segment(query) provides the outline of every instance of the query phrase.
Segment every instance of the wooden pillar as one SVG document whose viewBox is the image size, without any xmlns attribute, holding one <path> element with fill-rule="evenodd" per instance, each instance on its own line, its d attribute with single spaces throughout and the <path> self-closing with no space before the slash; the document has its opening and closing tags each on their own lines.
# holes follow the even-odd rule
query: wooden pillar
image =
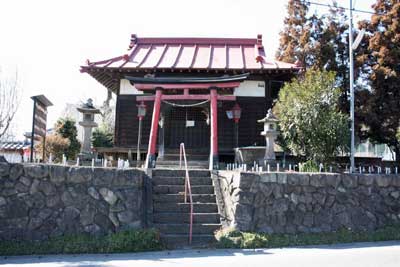
<svg viewBox="0 0 400 267">
<path fill-rule="evenodd" d="M 155 168 L 156 164 L 156 149 L 158 130 L 158 126 L 160 114 L 162 92 L 161 88 L 157 88 L 155 97 L 153 110 L 151 127 L 149 139 L 149 143 L 147 157 L 146 164 L 147 168 Z"/>
<path fill-rule="evenodd" d="M 211 160 L 210 168 L 213 169 L 218 169 L 219 164 L 218 159 L 218 124 L 217 119 L 218 121 L 217 102 L 217 90 L 216 88 L 212 88 L 210 89 L 210 93 L 211 125 L 211 138 L 210 142 L 211 146 L 211 156 L 210 160 Z"/>
</svg>

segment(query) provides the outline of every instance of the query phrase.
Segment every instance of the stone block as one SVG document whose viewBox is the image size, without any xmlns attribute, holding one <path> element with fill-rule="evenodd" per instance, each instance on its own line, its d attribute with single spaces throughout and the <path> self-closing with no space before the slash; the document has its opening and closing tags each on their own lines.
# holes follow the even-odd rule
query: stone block
<svg viewBox="0 0 400 267">
<path fill-rule="evenodd" d="M 60 205 L 58 204 L 61 204 L 61 200 L 59 195 L 51 195 L 53 196 L 48 196 L 46 199 L 46 206 L 50 208 L 52 208 Z"/>
<path fill-rule="evenodd" d="M 272 188 L 271 184 L 259 183 L 259 190 L 265 197 L 266 198 L 270 197 L 273 191 L 273 186 Z"/>
<path fill-rule="evenodd" d="M 23 177 L 20 177 L 19 182 L 25 185 L 26 186 L 30 186 L 31 184 L 31 179 L 25 176 L 21 176 Z"/>
<path fill-rule="evenodd" d="M 249 205 L 244 205 L 236 203 L 235 205 L 234 203 L 234 212 L 235 210 L 234 217 L 235 215 L 234 221 L 237 225 L 238 226 L 238 230 L 245 231 L 251 231 L 253 227 L 252 228 L 253 216 L 253 207 Z"/>
<path fill-rule="evenodd" d="M 49 171 L 48 165 L 40 164 L 25 164 L 24 167 L 24 175 L 32 178 L 43 179 L 48 177 Z"/>
<path fill-rule="evenodd" d="M 93 171 L 92 168 L 88 167 L 71 167 L 68 172 L 67 177 L 67 182 L 70 183 L 85 183 L 91 181 L 93 175 Z"/>
<path fill-rule="evenodd" d="M 23 165 L 21 164 L 12 164 L 10 167 L 9 175 L 10 179 L 15 180 L 16 180 L 23 174 L 24 170 Z"/>
<path fill-rule="evenodd" d="M 4 197 L 0 197 L 0 206 L 3 206 L 7 204 L 7 202 L 5 198 Z"/>
<path fill-rule="evenodd" d="M 280 184 L 287 184 L 287 174 L 285 173 L 277 173 L 277 183 Z"/>
<path fill-rule="evenodd" d="M 373 184 L 374 180 L 374 175 L 372 174 L 366 174 L 362 175 L 358 175 L 358 181 L 360 185 L 362 185 L 369 186 Z"/>
<path fill-rule="evenodd" d="M 104 187 L 99 190 L 99 191 L 104 200 L 111 205 L 114 205 L 118 199 L 118 198 L 114 193 L 114 192 L 107 188 Z"/>
<path fill-rule="evenodd" d="M 254 182 L 261 178 L 257 174 L 247 173 L 241 173 L 240 176 L 239 187 L 243 190 L 251 189 L 250 188 L 251 186 L 253 182 Z"/>
<path fill-rule="evenodd" d="M 299 177 L 303 175 L 301 174 L 289 173 L 291 174 L 287 174 L 287 183 L 290 185 L 295 186 L 299 185 Z"/>
<path fill-rule="evenodd" d="M 298 178 L 299 182 L 299 185 L 304 186 L 309 186 L 310 184 L 310 175 L 306 174 L 297 174 L 299 179 Z M 296 175 L 295 173 L 294 175 Z"/>
<path fill-rule="evenodd" d="M 93 187 L 89 187 L 87 191 L 90 196 L 95 199 L 98 200 L 100 199 L 100 195 L 97 190 Z"/>
<path fill-rule="evenodd" d="M 344 174 L 342 178 L 342 182 L 344 187 L 347 188 L 356 188 L 358 185 L 358 176 L 353 174 Z"/>
<path fill-rule="evenodd" d="M 394 175 L 392 181 L 392 186 L 396 187 L 400 187 L 400 175 Z"/>
<path fill-rule="evenodd" d="M 117 229 L 120 225 L 119 221 L 116 215 L 116 213 L 112 212 L 109 213 L 109 218 L 110 220 Z"/>
<path fill-rule="evenodd" d="M 277 181 L 277 174 L 275 173 L 263 173 L 261 174 L 260 175 L 260 179 L 259 179 L 261 183 L 276 183 Z"/>
<path fill-rule="evenodd" d="M 40 182 L 37 188 L 38 188 L 38 190 L 42 192 L 47 196 L 53 195 L 56 194 L 56 187 L 51 183 L 49 181 L 43 180 L 44 181 L 40 181 Z"/>
<path fill-rule="evenodd" d="M 326 198 L 326 194 L 318 193 L 314 193 L 313 196 L 314 200 L 319 204 L 323 206 L 325 203 Z"/>
<path fill-rule="evenodd" d="M 0 177 L 5 177 L 9 175 L 10 168 L 10 164 L 9 163 L 1 162 L 0 163 Z"/>
<path fill-rule="evenodd" d="M 326 181 L 326 185 L 331 187 L 336 188 L 338 187 L 341 181 L 341 176 L 338 174 L 326 174 L 325 177 Z"/>
<path fill-rule="evenodd" d="M 94 223 L 94 217 L 96 213 L 96 209 L 94 205 L 89 203 L 87 204 L 86 204 L 84 208 L 80 213 L 80 223 L 84 226 L 86 226 Z"/>
<path fill-rule="evenodd" d="M 375 177 L 375 181 L 378 186 L 381 187 L 387 187 L 391 184 L 392 178 L 392 176 L 390 175 L 376 175 Z"/>
<path fill-rule="evenodd" d="M 94 168 L 93 171 L 93 185 L 102 186 L 108 186 L 112 184 L 112 181 L 115 175 L 115 170 L 104 168 Z"/>
<path fill-rule="evenodd" d="M 325 186 L 325 179 L 324 175 L 320 174 L 316 174 L 312 173 L 314 174 L 310 174 L 310 185 L 314 187 L 321 187 Z"/>
<path fill-rule="evenodd" d="M 308 212 L 304 215 L 303 221 L 303 225 L 307 227 L 312 227 L 314 223 L 314 215 L 312 213 Z"/>
<path fill-rule="evenodd" d="M 67 174 L 69 169 L 69 167 L 56 165 L 50 165 L 49 167 L 49 171 L 50 181 L 57 184 L 66 181 Z"/>
<path fill-rule="evenodd" d="M 16 189 L 18 193 L 25 193 L 29 191 L 29 187 L 25 185 L 22 183 L 18 182 L 15 186 L 15 190 Z"/>
<path fill-rule="evenodd" d="M 254 199 L 255 195 L 254 193 L 243 191 L 239 191 L 239 202 L 242 204 L 249 204 L 249 205 L 253 204 Z"/>
<path fill-rule="evenodd" d="M 135 214 L 131 211 L 122 211 L 124 212 L 119 212 L 117 215 L 118 219 L 122 224 L 126 224 L 130 222 L 132 222 L 135 217 Z"/>
<path fill-rule="evenodd" d="M 112 180 L 112 185 L 115 186 L 124 186 L 141 187 L 143 184 L 143 172 L 136 169 L 120 170 L 116 170 L 116 174 Z"/>
</svg>

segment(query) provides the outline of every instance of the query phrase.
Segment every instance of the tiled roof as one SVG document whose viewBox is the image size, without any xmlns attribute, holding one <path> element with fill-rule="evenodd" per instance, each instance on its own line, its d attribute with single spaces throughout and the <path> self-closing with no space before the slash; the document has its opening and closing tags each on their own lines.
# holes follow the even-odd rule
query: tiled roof
<svg viewBox="0 0 400 267">
<path fill-rule="evenodd" d="M 9 151 L 24 150 L 22 149 L 27 148 L 31 145 L 27 142 L 24 142 L 19 141 L 15 142 L 0 142 L 0 151 Z"/>
<path fill-rule="evenodd" d="M 262 36 L 260 35 L 253 39 L 235 38 L 138 38 L 134 33 L 131 37 L 131 41 L 128 54 L 106 60 L 95 62 L 88 61 L 86 66 L 82 66 L 81 70 L 86 71 L 92 68 L 113 68 L 118 69 L 155 70 L 159 69 L 164 70 L 176 69 L 181 70 L 232 70 L 243 71 L 277 69 L 300 69 L 296 65 L 278 61 L 268 61 L 265 57 L 265 51 L 262 42 Z"/>
</svg>

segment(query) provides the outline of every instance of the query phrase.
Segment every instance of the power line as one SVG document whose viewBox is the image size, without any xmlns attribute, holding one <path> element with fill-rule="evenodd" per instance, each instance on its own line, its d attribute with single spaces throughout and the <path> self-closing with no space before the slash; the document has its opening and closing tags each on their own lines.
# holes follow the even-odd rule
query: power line
<svg viewBox="0 0 400 267">
<path fill-rule="evenodd" d="M 319 3 L 308 1 L 304 1 L 304 3 L 320 6 L 328 7 L 332 8 L 330 7 L 336 7 L 328 4 Z M 353 7 L 351 10 L 354 12 L 366 13 L 367 14 L 377 14 L 377 13 L 369 11 L 354 9 Z M 340 8 L 344 10 L 350 10 L 350 8 L 340 7 L 342 6 L 337 6 L 337 8 Z"/>
</svg>

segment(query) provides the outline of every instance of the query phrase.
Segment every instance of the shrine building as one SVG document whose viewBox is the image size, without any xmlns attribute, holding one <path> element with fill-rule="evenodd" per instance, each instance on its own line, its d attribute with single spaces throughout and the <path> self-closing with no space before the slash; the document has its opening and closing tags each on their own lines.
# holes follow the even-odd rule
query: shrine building
<svg viewBox="0 0 400 267">
<path fill-rule="evenodd" d="M 296 65 L 278 61 L 267 61 L 261 35 L 256 38 L 140 38 L 133 34 L 130 41 L 128 54 L 94 62 L 88 60 L 86 65 L 81 67 L 81 72 L 87 73 L 116 95 L 116 108 L 114 146 L 112 152 L 126 152 L 130 150 L 134 155 L 138 152 L 142 159 L 146 159 L 145 167 L 153 168 L 169 155 L 179 154 L 180 143 L 184 143 L 191 156 L 204 156 L 211 169 L 218 169 L 219 162 L 232 159 L 235 147 L 254 146 L 265 146 L 264 136 L 259 135 L 264 126 L 256 121 L 263 118 L 272 104 L 284 82 L 290 80 L 301 68 Z"/>
</svg>

